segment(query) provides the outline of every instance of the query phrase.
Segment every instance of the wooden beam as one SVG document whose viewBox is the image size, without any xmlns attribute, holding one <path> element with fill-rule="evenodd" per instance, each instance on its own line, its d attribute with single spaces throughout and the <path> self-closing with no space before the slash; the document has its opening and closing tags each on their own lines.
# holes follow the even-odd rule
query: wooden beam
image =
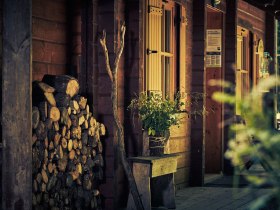
<svg viewBox="0 0 280 210">
<path fill-rule="evenodd" d="M 31 42 L 32 38 L 31 31 L 32 4 L 31 0 L 3 0 L 3 54 L 2 77 L 2 114 L 1 118 L 2 124 L 2 140 L 3 144 L 2 153 L 2 161 L 3 159 L 2 170 L 3 174 L 1 187 L 3 192 L 1 209 L 10 210 L 14 209 L 21 210 L 27 210 L 32 209 L 32 146 L 31 141 L 32 137 L 31 122 L 31 111 L 32 107 L 31 102 Z"/>
</svg>

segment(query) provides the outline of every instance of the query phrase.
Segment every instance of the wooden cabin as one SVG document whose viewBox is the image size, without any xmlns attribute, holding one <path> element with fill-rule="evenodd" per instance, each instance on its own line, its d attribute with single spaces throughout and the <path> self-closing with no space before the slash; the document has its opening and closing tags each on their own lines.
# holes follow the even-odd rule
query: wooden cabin
<svg viewBox="0 0 280 210">
<path fill-rule="evenodd" d="M 223 122 L 238 114 L 238 110 L 227 112 L 235 108 L 215 102 L 210 98 L 214 91 L 224 91 L 220 88 L 208 86 L 208 80 L 217 79 L 230 81 L 236 84 L 237 97 L 242 98 L 253 85 L 257 84 L 260 77 L 260 61 L 265 50 L 275 57 L 275 10 L 279 9 L 279 4 L 264 7 L 264 1 L 224 0 L 217 4 L 210 0 L 51 0 L 24 0 L 16 2 L 12 0 L 1 0 L 0 8 L 1 20 L 1 43 L 0 53 L 2 86 L 1 99 L 1 134 L 0 145 L 1 205 L 2 209 L 32 209 L 32 141 L 31 112 L 32 108 L 31 85 L 33 80 L 41 80 L 45 74 L 68 74 L 78 78 L 81 94 L 87 97 L 96 118 L 106 126 L 107 133 L 103 141 L 104 150 L 103 155 L 105 161 L 104 178 L 99 188 L 102 196 L 102 207 L 107 210 L 120 208 L 126 206 L 128 194 L 128 185 L 117 152 L 117 142 L 113 120 L 110 80 L 105 69 L 104 57 L 99 41 L 103 28 L 107 33 L 107 41 L 110 58 L 113 59 L 114 53 L 119 45 L 119 32 L 121 24 L 124 20 L 126 25 L 125 47 L 119 67 L 118 99 L 119 115 L 124 126 L 126 149 L 128 157 L 141 156 L 143 136 L 140 122 L 132 118 L 127 108 L 133 97 L 143 91 L 160 91 L 164 95 L 174 96 L 177 91 L 185 93 L 197 92 L 207 96 L 200 100 L 198 105 L 201 109 L 205 107 L 209 114 L 195 119 L 185 116 L 180 128 L 172 128 L 167 152 L 178 155 L 177 171 L 175 175 L 176 190 L 190 185 L 201 186 L 208 175 L 231 173 L 232 167 L 224 157 L 228 139 L 228 126 L 223 126 Z M 274 67 L 271 67 L 270 73 L 274 73 Z"/>
</svg>

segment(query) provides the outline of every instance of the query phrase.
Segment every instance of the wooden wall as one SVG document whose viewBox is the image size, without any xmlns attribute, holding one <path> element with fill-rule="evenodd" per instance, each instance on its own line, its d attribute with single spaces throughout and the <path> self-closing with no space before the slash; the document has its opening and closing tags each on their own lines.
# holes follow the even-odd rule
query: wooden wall
<svg viewBox="0 0 280 210">
<path fill-rule="evenodd" d="M 63 74 L 67 73 L 67 52 L 69 51 L 68 46 L 68 40 L 67 36 L 68 32 L 67 17 L 67 11 L 66 0 L 32 0 L 32 34 L 33 38 L 32 42 L 33 58 L 33 70 L 32 72 L 33 80 L 41 80 L 44 74 Z"/>
<path fill-rule="evenodd" d="M 250 30 L 252 32 L 257 35 L 264 40 L 265 38 L 265 15 L 266 15 L 264 11 L 253 6 L 248 3 L 243 1 L 244 0 L 238 0 L 237 3 L 237 23 L 238 25 Z"/>
<path fill-rule="evenodd" d="M 171 138 L 169 143 L 170 147 L 170 153 L 173 153 L 179 155 L 177 166 L 177 171 L 175 174 L 175 179 L 176 189 L 180 189 L 189 185 L 190 163 L 190 159 L 191 149 L 190 145 L 191 141 L 190 134 L 191 136 L 190 126 L 191 120 L 185 115 L 181 125 L 179 128 L 175 127 L 171 128 Z M 191 90 L 192 67 L 193 33 L 193 0 L 181 1 L 181 4 L 186 8 L 186 12 L 188 21 L 186 28 L 186 55 L 185 59 L 186 71 L 185 75 L 186 75 L 185 81 L 186 81 L 185 87 L 188 94 Z"/>
<path fill-rule="evenodd" d="M 2 33 L 3 41 L 3 47 L 1 91 L 1 122 L 3 147 L 1 154 L 3 159 L 1 187 L 3 191 L 1 209 L 9 210 L 14 209 L 32 209 L 32 153 L 31 149 L 32 145 L 32 135 L 31 114 L 32 110 L 31 99 L 31 44 L 32 40 L 31 23 L 31 0 L 14 1 L 12 0 L 3 0 L 3 29 Z"/>
<path fill-rule="evenodd" d="M 206 22 L 205 15 L 206 17 L 205 6 L 205 0 L 199 1 L 193 1 L 193 40 L 192 73 L 191 83 L 192 87 L 192 92 L 197 92 L 204 93 L 204 60 L 205 36 L 205 32 Z M 195 120 L 192 120 L 191 125 L 191 160 L 190 183 L 192 185 L 203 185 L 204 165 L 204 147 L 203 143 L 204 135 L 203 124 L 204 126 L 204 121 L 203 117 L 199 117 Z M 200 100 L 198 108 L 203 108 L 204 100 Z"/>
<path fill-rule="evenodd" d="M 2 81 L 2 62 L 3 44 L 3 31 L 2 27 L 3 21 L 3 0 L 0 0 L 0 81 Z M 0 125 L 0 183 L 2 180 L 2 125 Z M 0 187 L 0 207 L 2 207 L 2 187 Z M 0 106 L 2 109 L 2 100 L 0 100 Z M 0 93 L 1 99 L 2 97 L 2 90 Z"/>
<path fill-rule="evenodd" d="M 105 208 L 109 210 L 113 210 L 115 205 L 117 205 L 116 201 L 118 196 L 116 187 L 118 182 L 117 177 L 118 171 L 120 170 L 117 166 L 119 161 L 117 158 L 117 149 L 116 151 L 117 140 L 115 136 L 114 121 L 112 110 L 111 91 L 111 82 L 106 71 L 105 65 L 105 61 L 102 49 L 100 45 L 98 45 L 98 74 L 97 81 L 98 87 L 97 94 L 98 102 L 97 106 L 98 114 L 98 119 L 106 125 L 107 133 L 106 138 L 103 145 L 104 146 L 105 172 L 105 176 L 104 183 L 101 185 L 100 190 L 104 197 L 104 202 Z M 106 31 L 107 45 L 109 52 L 109 56 L 111 60 L 114 59 L 113 52 L 114 52 L 117 39 L 116 34 L 118 26 L 117 23 L 118 23 L 115 19 L 115 7 L 114 0 L 107 1 L 98 1 L 98 24 L 99 32 L 102 32 L 103 28 Z"/>
<path fill-rule="evenodd" d="M 237 0 L 232 0 L 234 1 L 228 1 L 227 5 L 226 16 L 226 24 L 225 43 L 226 41 L 225 50 L 225 70 L 224 79 L 234 84 L 235 82 L 235 75 L 236 57 L 237 28 L 236 30 L 237 23 Z M 231 106 L 225 103 L 224 108 L 224 115 L 223 117 L 224 121 L 228 122 L 229 120 L 233 118 L 233 113 L 234 107 Z M 226 124 L 223 130 L 224 142 L 224 151 L 226 151 L 228 142 L 230 138 L 229 126 L 230 125 Z M 233 173 L 233 169 L 229 160 L 225 158 L 223 166 L 225 175 L 226 174 L 231 174 Z"/>
</svg>

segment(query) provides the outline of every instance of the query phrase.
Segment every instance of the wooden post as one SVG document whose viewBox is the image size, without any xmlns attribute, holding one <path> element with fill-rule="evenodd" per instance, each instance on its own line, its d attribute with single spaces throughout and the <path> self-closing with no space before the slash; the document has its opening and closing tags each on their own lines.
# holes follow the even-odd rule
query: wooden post
<svg viewBox="0 0 280 210">
<path fill-rule="evenodd" d="M 31 98 L 31 43 L 32 39 L 31 30 L 32 4 L 31 0 L 23 0 L 19 1 L 13 0 L 3 0 L 3 49 L 2 82 L 2 114 L 1 118 L 2 124 L 2 140 L 3 142 L 2 157 L 3 162 L 2 167 L 2 173 L 3 173 L 1 186 L 3 191 L 1 209 L 10 210 L 14 209 L 21 210 L 27 210 L 32 209 L 32 144 L 31 115 L 32 111 Z"/>
</svg>

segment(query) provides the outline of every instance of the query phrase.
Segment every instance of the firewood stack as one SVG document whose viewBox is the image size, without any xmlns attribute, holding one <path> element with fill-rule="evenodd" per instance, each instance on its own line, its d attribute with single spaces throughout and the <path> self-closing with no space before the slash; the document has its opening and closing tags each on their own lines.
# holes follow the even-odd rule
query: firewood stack
<svg viewBox="0 0 280 210">
<path fill-rule="evenodd" d="M 56 76 L 52 75 L 45 75 L 41 83 L 37 81 L 33 82 L 33 108 L 32 112 L 33 140 L 32 152 L 33 156 L 33 209 L 49 209 L 53 210 L 66 209 L 100 209 L 100 194 L 98 190 L 98 182 L 103 178 L 103 171 L 102 144 L 100 140 L 100 136 L 105 135 L 105 128 L 103 124 L 97 122 L 90 111 L 86 98 L 78 94 L 79 90 L 79 84 L 75 78 L 65 75 Z"/>
</svg>

